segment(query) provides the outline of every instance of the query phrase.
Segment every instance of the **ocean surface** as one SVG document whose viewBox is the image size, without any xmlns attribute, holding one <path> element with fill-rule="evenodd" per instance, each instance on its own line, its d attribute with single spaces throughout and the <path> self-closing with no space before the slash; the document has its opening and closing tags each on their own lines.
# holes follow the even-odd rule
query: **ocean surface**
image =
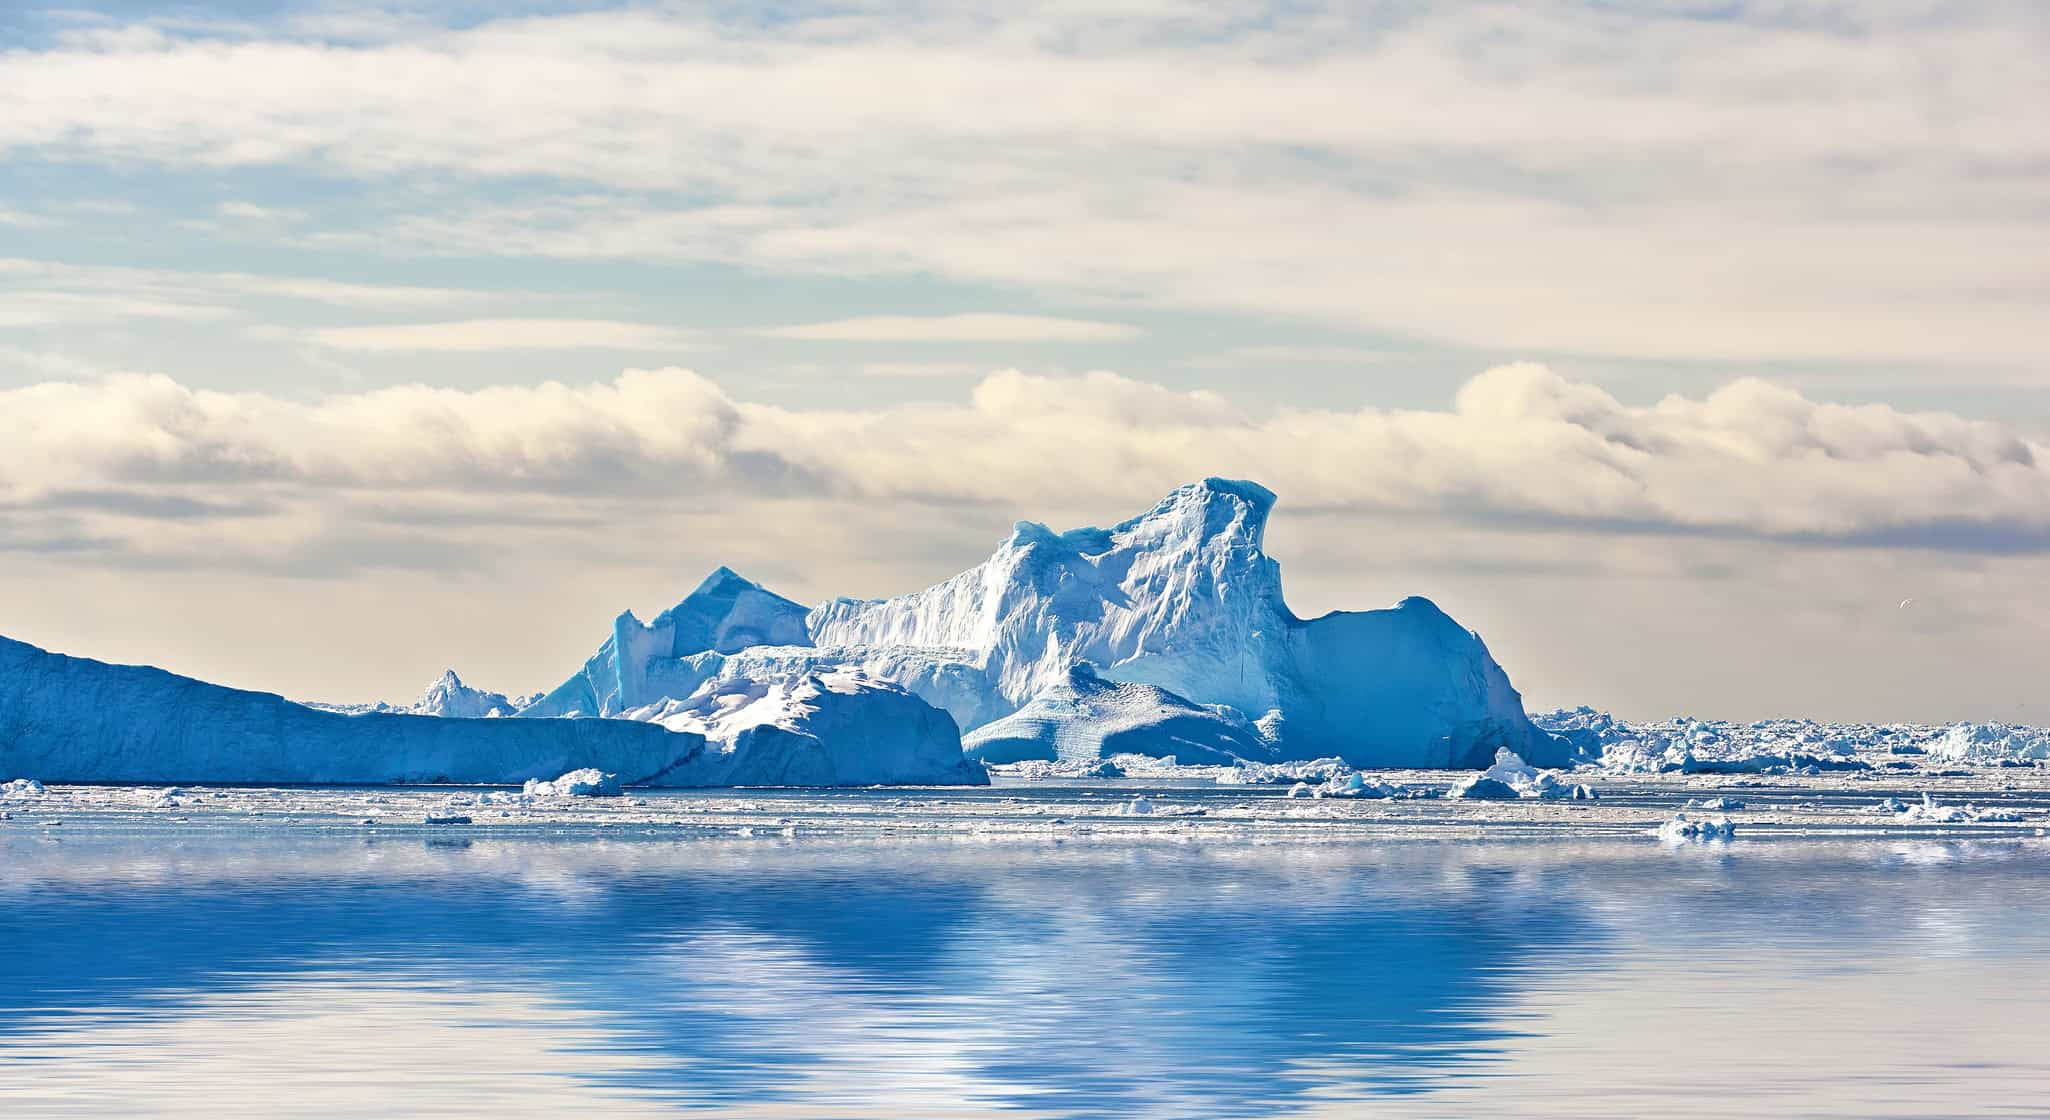
<svg viewBox="0 0 2050 1120">
<path fill-rule="evenodd" d="M 1675 846 L 1639 839 L 1182 842 L 1169 839 L 385 836 L 253 824 L 196 832 L 22 826 L 0 821 L 0 1116 L 185 1116 L 1258 1117 L 1262 1116 L 1885 1117 L 2042 1116 L 2050 1102 L 2050 845 L 2040 840 L 1792 839 Z"/>
</svg>

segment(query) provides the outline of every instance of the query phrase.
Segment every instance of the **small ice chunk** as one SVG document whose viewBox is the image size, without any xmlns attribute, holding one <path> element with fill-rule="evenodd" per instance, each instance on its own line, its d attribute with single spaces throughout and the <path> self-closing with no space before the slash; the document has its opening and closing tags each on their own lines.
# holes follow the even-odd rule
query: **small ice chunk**
<svg viewBox="0 0 2050 1120">
<path fill-rule="evenodd" d="M 619 775 L 600 771 L 594 768 L 584 768 L 567 773 L 551 781 L 528 780 L 523 791 L 528 797 L 618 797 L 623 793 Z"/>
<path fill-rule="evenodd" d="M 1455 799 L 1501 800 L 1517 800 L 1522 796 L 1516 788 L 1485 773 L 1471 775 L 1455 784 L 1445 796 Z"/>
<path fill-rule="evenodd" d="M 1717 812 L 1725 812 L 1741 810 L 1745 808 L 1744 802 L 1723 796 L 1696 800 L 1690 799 L 1686 804 L 1686 808 Z"/>
<path fill-rule="evenodd" d="M 1711 820 L 1690 820 L 1683 812 L 1653 831 L 1654 835 L 1667 843 L 1681 843 L 1693 841 L 1710 842 L 1726 841 L 1735 838 L 1736 830 L 1734 823 L 1725 818 L 1718 818 Z"/>
<path fill-rule="evenodd" d="M 0 784 L 0 798 L 20 798 L 45 796 L 46 791 L 42 782 L 34 779 L 15 779 Z"/>
<path fill-rule="evenodd" d="M 1501 800 L 1528 799 L 1593 800 L 1599 796 L 1592 787 L 1570 783 L 1557 770 L 1540 770 L 1530 766 L 1513 751 L 1503 748 L 1498 750 L 1493 766 L 1456 783 L 1445 796 L 1457 799 Z"/>
<path fill-rule="evenodd" d="M 1896 814 L 1896 819 L 1905 822 L 1931 824 L 1986 823 L 2013 823 L 2027 819 L 2021 812 L 2010 809 L 1981 809 L 1973 805 L 1955 806 L 1941 804 L 1925 792 L 1921 804 L 1907 806 Z"/>
<path fill-rule="evenodd" d="M 1155 809 L 1154 803 L 1149 799 L 1143 796 L 1138 796 L 1124 806 L 1121 811 L 1126 815 L 1150 815 L 1154 813 Z"/>
</svg>

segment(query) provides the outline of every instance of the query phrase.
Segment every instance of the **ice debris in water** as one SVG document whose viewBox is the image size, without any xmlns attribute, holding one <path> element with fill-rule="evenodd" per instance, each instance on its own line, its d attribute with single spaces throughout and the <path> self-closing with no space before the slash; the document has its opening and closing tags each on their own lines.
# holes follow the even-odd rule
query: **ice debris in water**
<svg viewBox="0 0 2050 1120">
<path fill-rule="evenodd" d="M 1711 798 L 1691 799 L 1686 802 L 1686 808 L 1717 812 L 1739 811 L 1745 808 L 1745 802 L 1724 796 Z"/>
<path fill-rule="evenodd" d="M 1960 723 L 1947 728 L 1941 737 L 1924 747 L 1930 755 L 1955 763 L 1986 765 L 2015 761 L 2050 760 L 2050 730 L 1997 723 Z"/>
<path fill-rule="evenodd" d="M 1775 773 L 1816 774 L 1838 770 L 1915 769 L 1924 765 L 2025 766 L 2050 760 L 2050 729 L 1998 723 L 1964 723 L 1945 725 L 1838 723 L 1799 719 L 1779 719 L 1742 723 L 1681 717 L 1646 723 L 1628 722 L 1588 707 L 1533 714 L 1535 725 L 1570 745 L 1574 757 L 1593 762 L 1610 773 Z"/>
<path fill-rule="evenodd" d="M 2011 823 L 2025 820 L 2025 815 L 2015 810 L 1992 808 L 1982 809 L 1974 805 L 1954 806 L 1941 804 L 1924 792 L 1921 803 L 1905 806 L 1896 812 L 1896 818 L 1902 822 L 1941 824 L 1982 822 L 1987 823 Z M 1889 803 L 1899 804 L 1898 799 L 1889 799 L 1880 806 L 1884 808 Z"/>
<path fill-rule="evenodd" d="M 1683 812 L 1657 828 L 1654 833 L 1659 839 L 1671 843 L 1694 841 L 1714 842 L 1733 839 L 1736 834 L 1736 825 L 1725 817 L 1711 820 L 1690 820 Z"/>
<path fill-rule="evenodd" d="M 1527 765 L 1521 757 L 1506 748 L 1500 748 L 1492 766 L 1455 784 L 1446 796 L 1453 799 L 1487 800 L 1541 799 L 1552 800 L 1596 800 L 1599 795 L 1591 786 L 1568 782 L 1559 771 L 1538 769 Z"/>
<path fill-rule="evenodd" d="M 1330 757 L 1312 760 L 1277 763 L 1246 763 L 1223 770 L 1213 779 L 1221 785 L 1291 785 L 1287 797 L 1387 799 L 1435 796 L 1429 789 L 1370 779 L 1340 758 Z"/>
<path fill-rule="evenodd" d="M 1315 790 L 1313 795 L 1320 797 L 1382 799 L 1399 796 L 1405 791 L 1405 787 L 1368 779 L 1362 774 L 1354 772 L 1340 778 L 1334 778 Z"/>
<path fill-rule="evenodd" d="M 46 792 L 43 783 L 37 779 L 13 779 L 0 784 L 0 798 L 42 797 Z"/>
<path fill-rule="evenodd" d="M 1340 758 L 1327 757 L 1312 760 L 1276 763 L 1246 762 L 1229 768 L 1218 774 L 1215 781 L 1224 785 L 1272 785 L 1314 783 L 1327 783 L 1354 773 L 1354 768 Z"/>
<path fill-rule="evenodd" d="M 530 797 L 618 797 L 623 793 L 619 775 L 591 768 L 583 768 L 566 773 L 551 781 L 527 780 L 523 792 Z"/>
</svg>

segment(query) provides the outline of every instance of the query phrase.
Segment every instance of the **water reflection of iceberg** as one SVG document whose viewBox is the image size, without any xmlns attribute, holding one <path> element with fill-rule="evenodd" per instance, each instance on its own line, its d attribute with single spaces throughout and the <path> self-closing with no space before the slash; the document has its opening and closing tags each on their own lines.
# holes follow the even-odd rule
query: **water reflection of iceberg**
<svg viewBox="0 0 2050 1120">
<path fill-rule="evenodd" d="M 1678 914 L 1726 939 L 1802 916 L 1818 943 L 1902 919 L 1902 910 L 1858 903 L 1875 895 L 1846 866 L 1915 877 L 1909 900 L 1965 914 L 1993 882 L 1974 873 L 1983 856 L 1932 872 L 1875 846 L 1852 858 L 1816 846 L 1732 857 L 1628 845 L 1259 846 L 481 842 L 467 849 L 341 840 L 198 839 L 163 848 L 91 836 L 59 845 L 0 839 L 11 877 L 0 895 L 0 1046 L 12 1036 L 79 1029 L 73 1008 L 175 1020 L 223 989 L 259 990 L 311 975 L 421 978 L 518 990 L 605 1029 L 582 1039 L 574 1076 L 632 1093 L 721 1108 L 777 1100 L 808 1114 L 825 1102 L 900 1100 L 903 1112 L 944 1112 L 947 1101 L 1064 1116 L 1239 1115 L 1279 1109 L 1341 1082 L 1347 1094 L 1411 1092 L 1484 1071 L 1517 1034 L 1516 998 L 1527 985 L 1597 966 L 1618 939 L 1696 936 Z M 589 1060 L 592 1046 L 618 1054 L 616 1067 Z"/>
</svg>

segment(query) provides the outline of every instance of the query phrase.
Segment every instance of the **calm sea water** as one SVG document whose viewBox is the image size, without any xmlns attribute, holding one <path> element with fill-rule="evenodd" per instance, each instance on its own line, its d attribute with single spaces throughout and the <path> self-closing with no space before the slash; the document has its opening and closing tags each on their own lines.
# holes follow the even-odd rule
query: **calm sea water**
<svg viewBox="0 0 2050 1120">
<path fill-rule="evenodd" d="M 830 1117 L 1669 1116 L 2010 1116 L 2050 1114 L 2050 848 L 2041 843 L 1784 842 L 1669 848 L 1650 842 L 1359 845 L 743 840 L 422 841 L 252 830 L 223 836 L 53 834 L 0 833 L 0 1116 L 643 1116 Z"/>
</svg>

